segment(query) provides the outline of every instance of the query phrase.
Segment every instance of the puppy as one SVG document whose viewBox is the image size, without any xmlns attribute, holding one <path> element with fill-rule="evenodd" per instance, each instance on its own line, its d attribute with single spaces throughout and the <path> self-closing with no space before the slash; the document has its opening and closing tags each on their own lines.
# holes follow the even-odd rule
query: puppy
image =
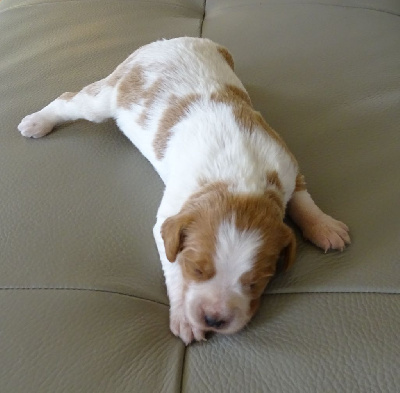
<svg viewBox="0 0 400 393">
<path fill-rule="evenodd" d="M 293 231 L 283 222 L 286 206 L 290 216 L 301 228 L 305 237 L 326 251 L 331 248 L 342 250 L 350 240 L 347 226 L 322 212 L 316 205 L 309 194 L 295 158 L 281 138 L 253 108 L 247 92 L 233 70 L 234 62 L 227 49 L 207 39 L 185 37 L 154 42 L 138 49 L 104 79 L 87 86 L 77 93 L 65 93 L 38 112 L 25 117 L 17 127 L 23 136 L 37 138 L 44 136 L 60 123 L 78 119 L 100 122 L 108 118 L 114 118 L 119 127 L 152 164 L 165 184 L 165 190 L 157 215 L 154 234 L 164 273 L 170 304 L 170 330 L 187 344 L 195 340 L 202 340 L 208 330 L 228 334 L 238 331 L 245 326 L 257 310 L 264 289 L 275 272 L 279 256 L 284 253 L 284 264 L 287 269 L 295 259 L 296 241 Z"/>
</svg>

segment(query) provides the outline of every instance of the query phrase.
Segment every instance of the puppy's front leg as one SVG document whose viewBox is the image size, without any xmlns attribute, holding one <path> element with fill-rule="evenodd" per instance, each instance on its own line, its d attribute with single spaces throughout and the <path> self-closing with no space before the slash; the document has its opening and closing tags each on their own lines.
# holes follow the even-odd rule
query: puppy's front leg
<svg viewBox="0 0 400 393">
<path fill-rule="evenodd" d="M 309 240 L 327 252 L 330 248 L 335 249 L 343 250 L 346 244 L 350 244 L 350 238 L 348 233 L 349 229 L 347 225 L 331 217 L 323 212 L 314 202 L 307 190 L 295 191 L 288 205 L 288 213 L 294 221 L 301 229 L 305 238 Z"/>
<path fill-rule="evenodd" d="M 172 263 L 167 259 L 163 240 L 161 234 L 161 227 L 164 220 L 158 219 L 153 231 L 154 236 L 160 257 L 165 278 L 168 296 L 170 303 L 170 330 L 175 336 L 180 337 L 186 346 L 194 340 L 199 341 L 204 340 L 204 332 L 192 326 L 189 322 L 186 316 L 184 307 L 185 297 L 185 290 L 181 267 L 177 262 Z"/>
</svg>

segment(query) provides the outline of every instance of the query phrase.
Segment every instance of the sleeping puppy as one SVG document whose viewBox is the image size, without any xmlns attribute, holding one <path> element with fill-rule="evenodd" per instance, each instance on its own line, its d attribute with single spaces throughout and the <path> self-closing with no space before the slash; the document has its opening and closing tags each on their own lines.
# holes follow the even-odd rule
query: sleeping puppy
<svg viewBox="0 0 400 393">
<path fill-rule="evenodd" d="M 207 39 L 185 37 L 159 41 L 139 48 L 107 77 L 84 88 L 78 93 L 65 93 L 38 112 L 25 117 L 17 127 L 23 136 L 37 138 L 44 136 L 60 123 L 78 119 L 100 122 L 113 117 L 122 131 L 153 165 L 165 184 L 165 191 L 157 215 L 154 233 L 165 277 L 170 304 L 170 330 L 187 344 L 195 340 L 202 340 L 207 330 L 228 334 L 236 332 L 245 326 L 257 310 L 264 289 L 275 272 L 278 259 L 283 253 L 286 269 L 294 262 L 296 246 L 295 234 L 283 221 L 285 209 L 302 230 L 305 237 L 326 251 L 331 248 L 342 250 L 350 240 L 347 226 L 322 212 L 316 205 L 309 194 L 295 158 L 281 138 L 254 109 L 245 88 L 233 71 L 234 63 L 227 49 Z"/>
</svg>

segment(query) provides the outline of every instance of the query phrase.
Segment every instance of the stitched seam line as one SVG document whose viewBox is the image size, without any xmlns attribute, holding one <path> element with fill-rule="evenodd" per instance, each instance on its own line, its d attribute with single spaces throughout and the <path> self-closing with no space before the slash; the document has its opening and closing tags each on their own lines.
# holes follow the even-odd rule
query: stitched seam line
<svg viewBox="0 0 400 393">
<path fill-rule="evenodd" d="M 136 299 L 150 302 L 167 307 L 170 305 L 150 299 L 122 292 L 115 291 L 102 289 L 90 288 L 61 287 L 0 287 L 0 291 L 33 291 L 37 290 L 48 291 L 69 291 L 96 292 L 110 294 L 130 297 Z"/>
<path fill-rule="evenodd" d="M 73 3 L 81 2 L 81 0 L 66 0 L 62 1 L 55 2 L 47 1 L 33 4 L 29 4 L 7 7 L 9 8 L 0 9 L 0 14 L 10 10 L 35 7 L 35 6 L 50 5 Z M 161 6 L 166 6 L 188 10 L 197 12 L 199 10 L 192 8 L 183 6 L 178 4 L 166 3 L 154 1 L 136 1 L 134 2 L 137 4 L 139 3 L 145 5 L 149 5 L 149 4 L 153 5 L 155 4 Z M 85 0 L 86 3 L 95 2 L 102 3 L 97 0 Z M 125 0 L 118 0 L 118 2 L 123 3 L 129 3 Z"/>
<path fill-rule="evenodd" d="M 186 345 L 183 352 L 181 367 L 181 374 L 180 387 L 179 391 L 182 392 L 183 392 L 183 380 L 185 372 L 186 358 L 186 356 L 188 348 Z"/>
<path fill-rule="evenodd" d="M 204 0 L 203 5 L 203 10 L 204 8 L 202 19 L 200 23 L 200 28 L 199 37 L 201 38 L 203 35 L 203 26 L 205 18 L 206 12 L 206 0 Z"/>
<path fill-rule="evenodd" d="M 400 293 L 396 292 L 372 291 L 300 291 L 294 292 L 285 292 L 265 293 L 261 296 L 265 297 L 269 296 L 292 295 L 314 295 L 312 294 L 321 295 L 342 295 L 340 294 L 347 295 L 400 295 Z"/>
<path fill-rule="evenodd" d="M 64 287 L 0 287 L 0 291 L 17 291 L 40 290 L 71 291 L 96 292 L 113 294 L 135 298 L 135 299 L 147 301 L 169 307 L 169 305 L 165 303 L 160 302 L 150 299 L 122 292 L 102 289 L 90 288 Z M 380 291 L 296 291 L 292 292 L 277 292 L 265 293 L 261 296 L 265 297 L 269 296 L 294 295 L 311 295 L 313 294 L 320 295 L 322 294 L 327 295 L 331 294 L 336 295 L 344 294 L 347 295 L 361 295 L 365 294 L 378 295 L 400 295 L 400 292 Z"/>
<path fill-rule="evenodd" d="M 358 9 L 362 10 L 378 12 L 396 16 L 400 16 L 398 13 L 377 8 L 367 7 L 362 7 L 347 5 L 332 4 L 328 4 L 309 2 L 300 3 L 282 2 L 283 3 L 267 4 L 243 4 L 239 5 L 217 8 L 213 11 L 222 11 L 227 9 L 231 9 L 245 7 L 259 6 L 264 7 L 268 7 L 276 5 L 281 6 L 299 6 L 308 5 L 312 6 L 314 5 L 319 6 L 332 7 L 343 8 Z"/>
</svg>

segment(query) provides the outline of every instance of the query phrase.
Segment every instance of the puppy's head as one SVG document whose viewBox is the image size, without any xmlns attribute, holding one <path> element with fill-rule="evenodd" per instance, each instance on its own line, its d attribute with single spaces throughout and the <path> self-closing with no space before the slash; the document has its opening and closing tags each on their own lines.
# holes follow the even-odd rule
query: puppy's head
<svg viewBox="0 0 400 393">
<path fill-rule="evenodd" d="M 276 270 L 277 262 L 281 254 L 285 253 L 285 265 L 287 269 L 294 261 L 296 244 L 294 235 L 291 229 L 283 223 L 283 207 L 277 194 L 271 191 L 263 195 L 235 195 L 220 187 L 196 195 L 184 205 L 180 213 L 167 219 L 162 226 L 161 231 L 168 260 L 172 262 L 177 261 L 181 266 L 185 284 L 185 313 L 191 324 L 200 329 L 216 331 L 228 334 L 240 330 L 251 318 L 257 310 L 262 293 Z"/>
</svg>

